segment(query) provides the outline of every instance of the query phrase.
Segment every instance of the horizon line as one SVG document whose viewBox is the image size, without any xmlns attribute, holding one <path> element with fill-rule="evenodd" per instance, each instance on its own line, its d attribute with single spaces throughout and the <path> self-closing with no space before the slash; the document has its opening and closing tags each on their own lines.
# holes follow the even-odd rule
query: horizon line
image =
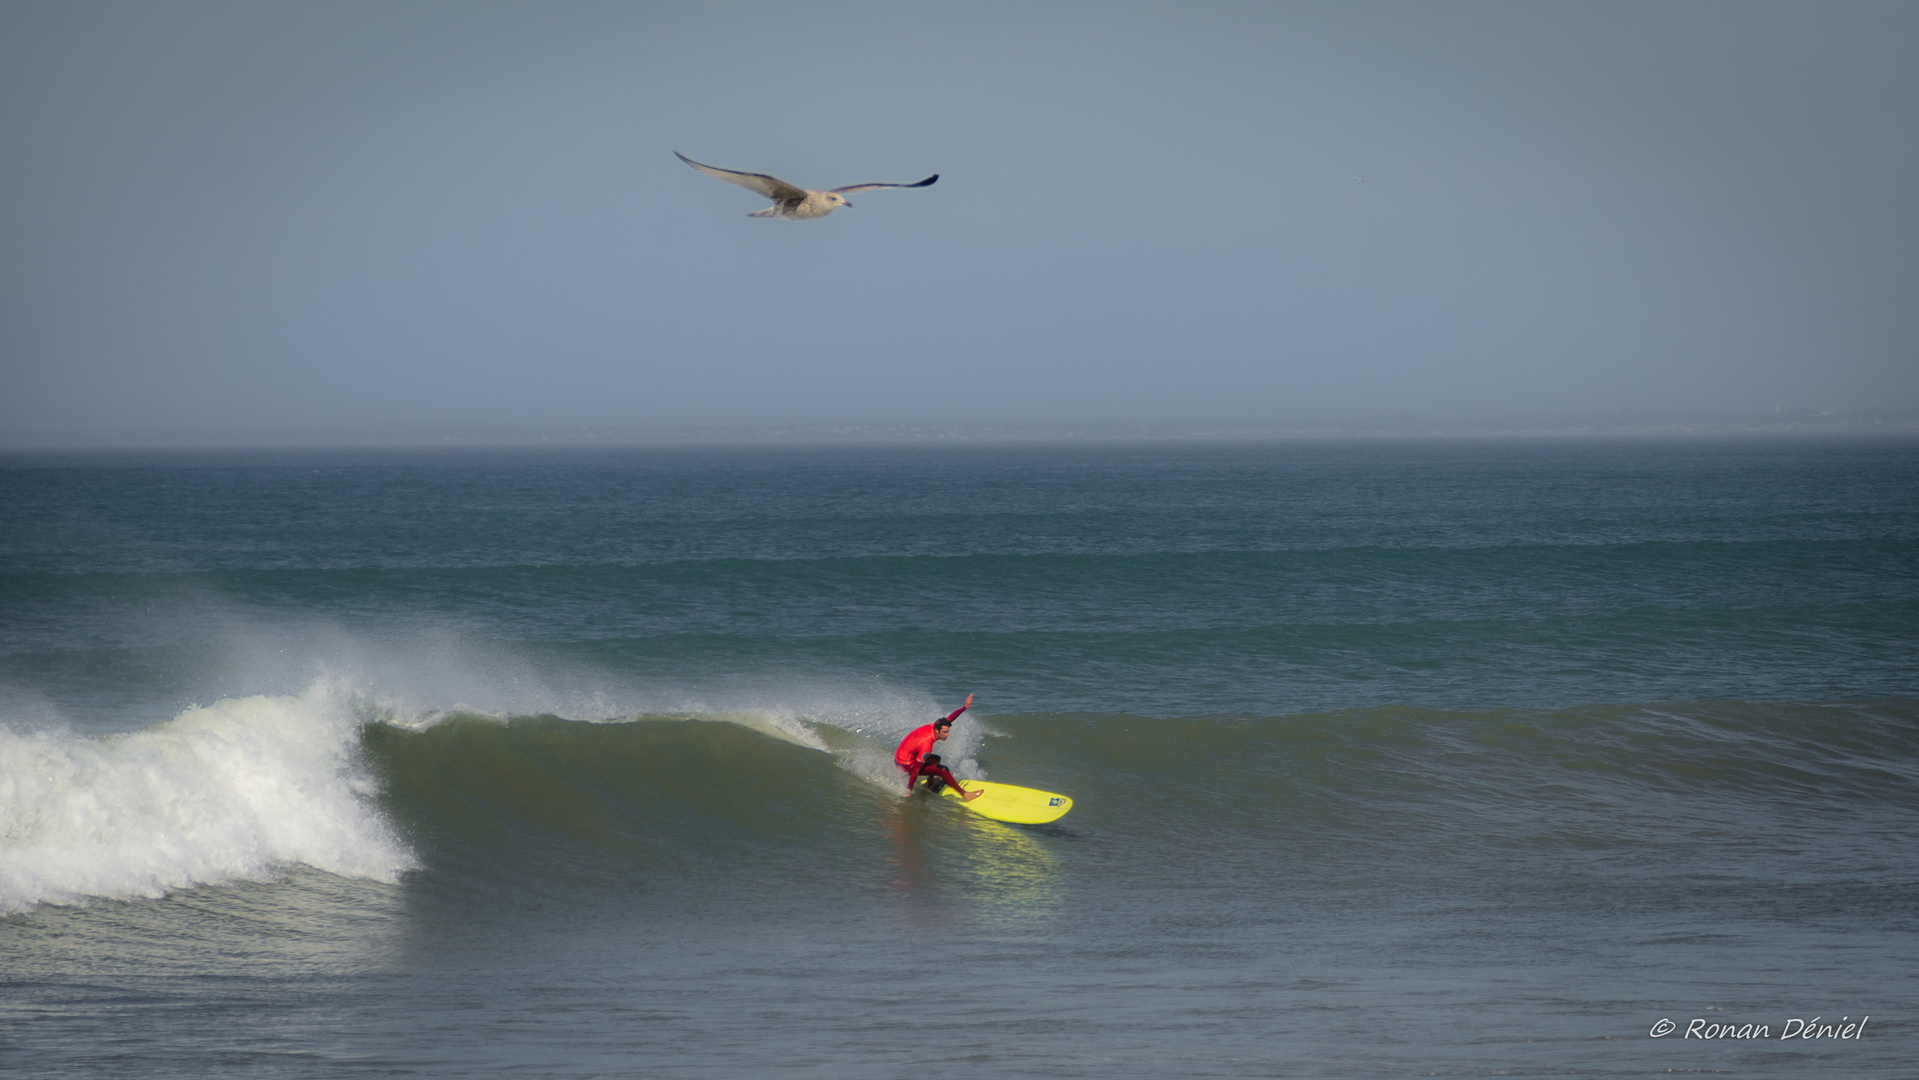
<svg viewBox="0 0 1919 1080">
<path fill-rule="evenodd" d="M 309 449 L 562 446 L 593 447 L 756 444 L 1257 441 L 1568 438 L 1642 438 L 1919 436 L 1919 409 L 1797 410 L 1745 414 L 1699 410 L 1658 412 L 1626 410 L 1512 413 L 1465 417 L 1406 415 L 1266 422 L 1112 421 L 1003 423 L 829 423 L 637 425 L 446 424 L 428 425 L 376 424 L 305 428 L 232 427 L 209 429 L 124 428 L 74 432 L 42 430 L 0 434 L 0 452 L 168 449 Z"/>
</svg>

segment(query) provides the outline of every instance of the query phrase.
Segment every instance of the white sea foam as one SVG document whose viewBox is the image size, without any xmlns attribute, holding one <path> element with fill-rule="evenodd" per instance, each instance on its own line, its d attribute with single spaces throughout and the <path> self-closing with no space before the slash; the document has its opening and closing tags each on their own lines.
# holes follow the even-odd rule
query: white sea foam
<svg viewBox="0 0 1919 1080">
<path fill-rule="evenodd" d="M 55 729 L 50 705 L 15 694 L 0 700 L 0 913 L 98 898 L 157 897 L 181 888 L 245 879 L 272 879 L 277 868 L 299 863 L 340 875 L 392 882 L 419 861 L 371 800 L 377 781 L 358 759 L 360 728 L 370 721 L 423 730 L 454 716 L 549 716 L 608 723 L 675 716 L 734 723 L 833 756 L 840 766 L 887 791 L 904 791 L 890 753 L 903 734 L 948 708 L 921 694 L 875 685 L 849 687 L 826 680 L 770 679 L 723 687 L 640 684 L 588 668 L 553 669 L 509 653 L 442 640 L 378 648 L 335 634 L 313 650 L 251 647 L 236 657 L 233 683 L 280 687 L 311 682 L 303 692 L 222 700 L 142 730 L 106 736 Z M 961 777 L 982 775 L 973 756 L 981 735 L 969 715 L 943 753 Z"/>
<path fill-rule="evenodd" d="M 53 731 L 19 732 L 0 725 L 0 911 L 19 911 L 41 903 L 71 903 L 87 898 L 158 897 L 174 889 L 273 875 L 275 867 L 299 863 L 338 875 L 392 881 L 417 861 L 371 801 L 374 781 L 358 762 L 359 721 L 344 696 L 322 684 L 297 697 L 254 697 L 224 700 L 140 732 L 100 737 Z"/>
</svg>

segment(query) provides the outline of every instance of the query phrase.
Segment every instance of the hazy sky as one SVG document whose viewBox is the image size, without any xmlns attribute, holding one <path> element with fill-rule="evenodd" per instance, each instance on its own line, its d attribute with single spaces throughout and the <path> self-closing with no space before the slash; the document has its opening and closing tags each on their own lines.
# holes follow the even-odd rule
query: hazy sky
<svg viewBox="0 0 1919 1080">
<path fill-rule="evenodd" d="M 82 3 L 0 3 L 0 439 L 137 429 L 840 423 L 1253 422 L 1420 413 L 1919 406 L 1919 4 L 1210 4 Z M 687 169 L 671 151 L 816 187 L 943 176 L 932 189 L 872 192 L 820 222 L 748 220 L 765 200 Z"/>
</svg>

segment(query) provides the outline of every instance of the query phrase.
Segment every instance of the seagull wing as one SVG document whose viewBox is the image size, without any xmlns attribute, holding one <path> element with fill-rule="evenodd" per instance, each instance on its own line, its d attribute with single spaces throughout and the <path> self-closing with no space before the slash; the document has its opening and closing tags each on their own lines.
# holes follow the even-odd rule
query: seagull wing
<svg viewBox="0 0 1919 1080">
<path fill-rule="evenodd" d="M 930 186 L 939 179 L 939 174 L 934 174 L 919 182 L 910 184 L 880 183 L 873 183 L 853 185 L 831 189 L 832 193 L 845 194 L 883 188 L 918 188 Z"/>
<path fill-rule="evenodd" d="M 727 182 L 753 191 L 775 201 L 801 200 L 807 197 L 807 191 L 768 175 L 722 169 L 699 163 L 675 151 L 675 156 L 697 170 Z"/>
</svg>

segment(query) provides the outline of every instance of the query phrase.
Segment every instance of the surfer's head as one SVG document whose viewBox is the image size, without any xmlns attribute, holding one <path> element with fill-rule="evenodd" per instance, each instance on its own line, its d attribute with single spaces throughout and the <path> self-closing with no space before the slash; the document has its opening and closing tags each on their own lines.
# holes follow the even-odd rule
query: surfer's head
<svg viewBox="0 0 1919 1080">
<path fill-rule="evenodd" d="M 945 738 L 949 734 L 953 726 L 952 721 L 943 718 L 933 722 L 933 730 L 936 740 Z"/>
</svg>

